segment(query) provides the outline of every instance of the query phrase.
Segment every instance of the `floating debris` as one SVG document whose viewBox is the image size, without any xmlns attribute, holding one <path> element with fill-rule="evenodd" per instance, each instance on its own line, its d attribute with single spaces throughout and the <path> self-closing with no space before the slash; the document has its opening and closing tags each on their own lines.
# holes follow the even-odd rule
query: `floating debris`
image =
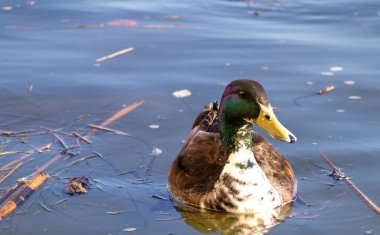
<svg viewBox="0 0 380 235">
<path fill-rule="evenodd" d="M 131 227 L 129 227 L 122 230 L 124 232 L 133 232 L 137 230 L 138 229 Z"/>
<path fill-rule="evenodd" d="M 89 180 L 87 177 L 83 176 L 79 177 L 74 177 L 69 179 L 68 186 L 66 190 L 66 193 L 70 195 L 79 194 L 83 194 L 87 193 L 87 189 L 89 189 Z"/>
<path fill-rule="evenodd" d="M 345 110 L 343 109 L 337 109 L 336 112 L 341 113 L 345 112 Z"/>
<path fill-rule="evenodd" d="M 334 74 L 335 73 L 331 72 L 323 71 L 325 72 L 321 72 L 320 75 L 325 76 L 334 76 Z"/>
<path fill-rule="evenodd" d="M 308 85 L 312 85 L 315 84 L 311 81 L 307 81 L 306 84 Z"/>
<path fill-rule="evenodd" d="M 138 22 L 132 19 L 114 19 L 116 20 L 109 21 L 107 24 L 107 26 L 112 27 L 127 27 L 131 28 L 138 27 Z"/>
<path fill-rule="evenodd" d="M 75 132 L 72 132 L 71 134 L 76 137 L 84 141 L 89 144 L 92 144 L 92 141 L 88 140 L 86 137 L 82 136 L 79 134 Z"/>
<path fill-rule="evenodd" d="M 152 124 L 148 126 L 150 127 L 148 128 L 154 129 L 158 129 L 160 126 L 156 124 Z"/>
<path fill-rule="evenodd" d="M 13 131 L 0 130 L 0 135 L 7 136 L 15 136 L 13 137 L 27 136 L 25 135 L 34 131 L 32 130 L 26 130 L 17 132 Z"/>
<path fill-rule="evenodd" d="M 24 151 L 7 151 L 5 152 L 0 152 L 0 157 L 7 155 L 21 153 Z"/>
<path fill-rule="evenodd" d="M 317 95 L 321 95 L 331 91 L 335 89 L 335 87 L 333 86 L 329 86 L 325 88 L 309 95 L 307 95 L 295 98 L 293 101 L 294 104 L 300 107 L 302 107 L 302 106 L 299 102 L 300 99 L 303 99 L 312 97 Z"/>
<path fill-rule="evenodd" d="M 162 154 L 163 151 L 160 149 L 156 147 L 155 146 L 152 150 L 150 155 L 154 156 L 158 156 Z"/>
<path fill-rule="evenodd" d="M 33 174 L 32 178 L 28 179 L 23 178 L 18 181 L 14 186 L 7 191 L 1 195 L 0 219 L 0 220 L 8 215 L 12 212 L 22 203 L 35 191 L 47 181 L 49 177 L 49 175 L 43 172 L 38 172 L 35 174 Z"/>
<path fill-rule="evenodd" d="M 191 95 L 192 94 L 191 91 L 187 90 L 188 89 L 185 89 L 181 90 L 175 91 L 171 94 L 177 98 L 183 98 Z"/>
<path fill-rule="evenodd" d="M 334 66 L 330 68 L 330 71 L 333 72 L 339 72 L 343 71 L 343 67 L 338 66 Z"/>
<path fill-rule="evenodd" d="M 329 86 L 323 89 L 318 91 L 317 94 L 319 95 L 324 94 L 331 91 L 335 89 L 335 87 L 333 86 Z"/>
<path fill-rule="evenodd" d="M 108 213 L 106 214 L 114 215 L 118 215 L 126 212 L 124 211 L 110 211 L 105 213 Z"/>
<path fill-rule="evenodd" d="M 168 200 L 168 199 L 162 196 L 155 194 L 154 194 L 150 196 L 152 197 L 150 198 L 154 198 L 162 200 Z"/>
<path fill-rule="evenodd" d="M 27 3 L 26 4 L 30 7 L 34 6 L 36 3 L 35 1 L 27 1 Z"/>
<path fill-rule="evenodd" d="M 124 49 L 111 54 L 97 59 L 96 60 L 97 63 L 113 58 L 126 53 L 133 51 L 134 49 L 133 47 L 129 47 L 129 48 Z"/>
<path fill-rule="evenodd" d="M 0 183 L 1 183 L 11 175 L 19 168 L 23 165 L 23 162 L 18 163 L 13 169 L 12 169 L 6 174 L 3 175 L 1 172 L 0 176 Z"/>
<path fill-rule="evenodd" d="M 348 184 L 353 190 L 356 194 L 360 196 L 360 197 L 376 214 L 380 215 L 380 208 L 370 199 L 353 183 L 349 177 L 344 175 L 335 165 L 326 154 L 322 151 L 320 151 L 321 154 L 328 165 L 334 170 L 328 175 L 332 177 L 336 180 L 341 180 Z"/>
<path fill-rule="evenodd" d="M 105 131 L 114 133 L 118 135 L 121 135 L 130 136 L 130 135 L 124 132 L 109 128 L 108 128 L 101 126 L 92 124 L 88 124 L 89 127 L 96 129 Z"/>
<path fill-rule="evenodd" d="M 359 100 L 363 98 L 360 96 L 349 96 L 348 98 L 352 100 Z"/>
<path fill-rule="evenodd" d="M 13 7 L 11 6 L 3 6 L 1 9 L 4 11 L 9 11 L 13 10 Z"/>
<path fill-rule="evenodd" d="M 354 85 L 355 83 L 356 82 L 351 80 L 348 80 L 344 81 L 344 84 L 349 85 Z"/>
</svg>

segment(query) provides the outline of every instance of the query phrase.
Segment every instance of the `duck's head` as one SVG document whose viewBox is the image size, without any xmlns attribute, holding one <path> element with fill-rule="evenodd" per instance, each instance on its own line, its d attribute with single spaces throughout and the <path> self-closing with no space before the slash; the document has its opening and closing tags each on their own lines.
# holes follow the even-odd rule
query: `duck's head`
<svg viewBox="0 0 380 235">
<path fill-rule="evenodd" d="M 236 80 L 227 85 L 221 99 L 220 110 L 219 116 L 222 121 L 233 125 L 240 126 L 246 124 L 256 124 L 260 127 L 275 139 L 291 143 L 295 143 L 297 139 L 295 136 L 278 121 L 269 102 L 266 94 L 262 86 L 258 82 L 250 80 Z"/>
</svg>

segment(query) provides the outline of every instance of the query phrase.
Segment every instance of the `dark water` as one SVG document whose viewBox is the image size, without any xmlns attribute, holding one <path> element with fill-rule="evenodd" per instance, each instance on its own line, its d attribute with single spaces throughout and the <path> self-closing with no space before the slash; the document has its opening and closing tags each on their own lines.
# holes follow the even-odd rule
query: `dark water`
<svg viewBox="0 0 380 235">
<path fill-rule="evenodd" d="M 379 140 L 380 112 L 380 2 L 367 0 L 359 1 L 344 0 L 330 1 L 301 0 L 287 1 L 255 1 L 251 4 L 245 1 L 204 0 L 182 1 L 157 0 L 153 1 L 41 1 L 30 2 L 14 0 L 0 2 L 0 6 L 14 6 L 10 11 L 0 10 L 0 112 L 18 114 L 14 116 L 0 115 L 1 129 L 14 131 L 33 130 L 33 134 L 24 138 L 30 145 L 18 142 L 19 138 L 2 138 L 3 143 L 10 140 L 1 151 L 23 151 L 49 143 L 54 139 L 53 135 L 36 133 L 47 131 L 40 127 L 59 128 L 71 124 L 62 131 L 70 132 L 79 128 L 79 134 L 88 131 L 87 123 L 99 124 L 124 106 L 144 99 L 144 104 L 124 117 L 112 123 L 109 127 L 132 134 L 133 138 L 99 131 L 90 139 L 95 143 L 75 149 L 81 153 L 73 158 L 64 157 L 46 170 L 53 177 L 14 213 L 0 224 L 1 234 L 190 234 L 223 232 L 233 234 L 230 230 L 235 219 L 220 215 L 201 215 L 187 212 L 179 213 L 169 201 L 150 197 L 155 194 L 168 198 L 166 187 L 168 170 L 190 128 L 197 112 L 211 100 L 219 100 L 224 84 L 239 78 L 254 79 L 263 84 L 273 105 L 281 110 L 277 117 L 300 139 L 295 146 L 269 139 L 273 144 L 287 156 L 297 175 L 299 194 L 311 207 L 296 202 L 293 212 L 294 216 L 271 230 L 271 234 L 380 234 L 379 217 L 343 182 L 336 183 L 314 164 L 327 167 L 319 151 L 323 150 L 370 198 L 380 204 L 379 187 L 380 144 Z M 57 142 L 50 152 L 32 155 L 1 187 L 10 187 L 19 178 L 27 176 L 60 151 L 61 147 Z M 80 175 L 91 176 L 91 188 L 88 194 L 70 197 L 65 192 L 67 178 Z M 313 93 L 329 85 L 337 87 L 333 92 L 298 100 L 302 108 L 292 103 L 295 98 Z M 134 51 L 96 64 L 95 59 L 132 46 Z M 172 91 L 188 88 L 193 94 L 181 100 L 174 97 Z M 1 166 L 23 154 L 0 156 Z M 104 159 L 96 157 L 70 164 L 80 158 L 93 155 L 92 151 L 100 152 Z M 157 156 L 150 155 L 154 146 L 163 151 Z M 91 114 L 88 119 L 72 123 L 84 114 Z M 118 19 L 124 19 L 124 25 L 111 27 Z M 39 120 L 19 116 L 23 114 L 49 120 Z M 182 16 L 174 20 L 163 20 L 168 16 Z M 148 128 L 152 124 L 160 125 L 158 129 Z M 123 211 L 116 215 L 106 214 L 113 211 Z M 122 231 L 127 228 L 136 228 L 134 232 Z M 65 137 L 69 145 L 75 140 Z M 120 177 L 119 173 L 133 171 Z"/>
</svg>

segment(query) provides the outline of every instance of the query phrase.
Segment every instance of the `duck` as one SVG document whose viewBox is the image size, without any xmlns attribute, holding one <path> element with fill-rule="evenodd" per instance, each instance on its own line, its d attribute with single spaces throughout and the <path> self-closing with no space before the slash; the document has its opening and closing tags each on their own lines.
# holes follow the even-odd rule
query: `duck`
<svg viewBox="0 0 380 235">
<path fill-rule="evenodd" d="M 259 82 L 246 79 L 240 79 L 231 82 L 225 88 L 220 101 L 220 105 L 215 101 L 206 106 L 195 119 L 191 131 L 186 138 L 183 146 L 170 168 L 168 176 L 168 190 L 173 198 L 180 203 L 208 211 L 218 211 L 230 213 L 249 214 L 262 213 L 277 209 L 284 205 L 292 203 L 296 195 L 297 187 L 295 173 L 287 159 L 266 139 L 253 130 L 254 125 L 258 126 L 275 139 L 294 144 L 298 138 L 282 125 L 276 117 L 263 87 Z"/>
</svg>

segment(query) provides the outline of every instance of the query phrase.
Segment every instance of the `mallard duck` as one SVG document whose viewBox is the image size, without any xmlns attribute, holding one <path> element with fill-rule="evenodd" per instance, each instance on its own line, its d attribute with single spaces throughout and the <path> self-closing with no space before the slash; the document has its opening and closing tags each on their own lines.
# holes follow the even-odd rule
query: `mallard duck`
<svg viewBox="0 0 380 235">
<path fill-rule="evenodd" d="M 275 139 L 291 143 L 296 142 L 296 137 L 278 121 L 269 102 L 266 94 L 263 88 L 258 82 L 250 80 L 236 80 L 227 85 L 222 95 L 220 105 L 214 102 L 205 107 L 195 120 L 192 130 L 186 139 L 183 147 L 171 167 L 168 177 L 168 189 L 176 199 L 188 205 L 198 206 L 202 209 L 235 213 L 259 213 L 274 209 L 292 201 L 296 192 L 296 182 L 294 172 L 286 158 L 273 147 L 269 141 L 253 131 L 254 123 L 260 127 Z"/>
</svg>

